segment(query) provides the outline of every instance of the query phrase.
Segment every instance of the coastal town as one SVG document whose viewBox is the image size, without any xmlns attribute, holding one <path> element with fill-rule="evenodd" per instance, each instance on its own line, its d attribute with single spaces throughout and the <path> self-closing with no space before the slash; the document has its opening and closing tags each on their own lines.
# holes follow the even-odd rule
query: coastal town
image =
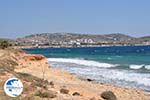
<svg viewBox="0 0 150 100">
<path fill-rule="evenodd" d="M 57 47 L 55 48 L 64 47 L 92 47 L 109 46 L 137 46 L 150 45 L 150 37 L 148 36 L 136 38 L 137 37 L 133 37 L 126 35 L 117 33 L 115 34 L 96 35 L 88 34 L 84 34 L 66 33 L 44 33 L 42 34 L 35 34 L 21 38 L 17 38 L 15 41 L 16 44 L 22 46 L 34 47 L 38 48 L 49 47 Z"/>
</svg>

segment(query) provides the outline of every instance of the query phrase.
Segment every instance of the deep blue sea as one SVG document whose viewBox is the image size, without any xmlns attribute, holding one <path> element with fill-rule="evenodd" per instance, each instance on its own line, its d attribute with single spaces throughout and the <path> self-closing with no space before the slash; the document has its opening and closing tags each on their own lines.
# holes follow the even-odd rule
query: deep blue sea
<svg viewBox="0 0 150 100">
<path fill-rule="evenodd" d="M 126 87 L 138 88 L 143 90 L 150 91 L 150 46 L 113 46 L 111 47 L 103 47 L 83 48 L 41 48 L 27 49 L 23 49 L 28 53 L 37 54 L 41 54 L 47 57 L 50 64 L 52 66 L 55 68 L 60 68 L 68 71 L 75 74 L 96 80 L 97 82 L 104 83 L 108 83 Z"/>
</svg>

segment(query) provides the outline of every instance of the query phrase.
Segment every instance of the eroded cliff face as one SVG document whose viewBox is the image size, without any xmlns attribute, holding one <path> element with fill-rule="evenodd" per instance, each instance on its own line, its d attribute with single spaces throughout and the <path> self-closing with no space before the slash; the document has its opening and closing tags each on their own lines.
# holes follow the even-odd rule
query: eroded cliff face
<svg viewBox="0 0 150 100">
<path fill-rule="evenodd" d="M 39 96 L 36 96 L 35 93 L 37 93 L 39 91 L 44 90 L 42 91 L 47 91 L 47 87 L 49 82 L 43 79 L 43 77 L 41 78 L 35 77 L 39 75 L 33 76 L 32 74 L 24 72 L 18 72 L 20 71 L 25 68 L 30 69 L 32 73 L 32 70 L 36 70 L 29 67 L 36 66 L 40 67 L 42 65 L 43 69 L 42 67 L 41 71 L 44 70 L 49 67 L 47 61 L 45 57 L 41 55 L 34 55 L 26 54 L 24 51 L 15 49 L 6 49 L 4 50 L 0 49 L 0 100 L 12 100 L 12 98 L 6 95 L 3 89 L 4 84 L 6 80 L 13 77 L 17 77 L 18 78 L 22 81 L 24 86 L 24 90 L 21 96 L 17 97 L 16 100 L 32 100 L 43 99 Z M 44 74 L 42 72 L 40 73 Z M 17 71 L 18 69 L 19 71 Z"/>
<path fill-rule="evenodd" d="M 3 89 L 3 85 L 6 80 L 14 76 L 18 78 L 23 82 L 24 88 L 23 93 L 18 97 L 15 99 L 22 100 L 41 100 L 45 99 L 46 100 L 104 100 L 102 99 L 101 94 L 105 91 L 112 91 L 118 100 L 150 100 L 150 95 L 142 91 L 138 90 L 123 88 L 111 85 L 102 84 L 98 84 L 92 81 L 87 81 L 79 79 L 77 76 L 69 74 L 68 72 L 59 69 L 55 69 L 50 67 L 47 60 L 44 56 L 40 55 L 35 55 L 27 54 L 23 51 L 22 50 L 10 49 L 6 49 L 4 50 L 0 50 L 0 100 L 11 100 L 12 98 L 7 96 L 4 92 Z"/>
</svg>

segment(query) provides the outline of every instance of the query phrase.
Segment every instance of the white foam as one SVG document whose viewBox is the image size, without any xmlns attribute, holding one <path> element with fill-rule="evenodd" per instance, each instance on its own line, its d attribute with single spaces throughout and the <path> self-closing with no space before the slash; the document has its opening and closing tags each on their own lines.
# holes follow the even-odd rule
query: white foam
<svg viewBox="0 0 150 100">
<path fill-rule="evenodd" d="M 67 65 L 70 63 L 63 64 L 55 62 L 52 62 L 57 60 L 55 59 L 48 59 L 51 60 L 51 64 L 53 64 L 53 66 L 56 66 L 60 68 L 64 68 L 66 70 L 71 72 L 72 73 L 76 73 L 77 75 L 86 76 L 92 79 L 102 82 L 106 82 L 116 84 L 123 86 L 138 88 L 140 88 L 146 90 L 150 90 L 150 74 L 148 73 L 137 73 L 131 70 L 125 70 L 111 69 L 107 69 L 96 67 L 87 67 L 83 68 L 82 66 L 78 66 L 77 64 L 78 67 L 75 66 L 70 64 L 71 65 Z M 148 69 L 150 66 L 147 66 Z M 72 67 L 67 67 L 70 66 Z"/>
<path fill-rule="evenodd" d="M 77 75 L 81 75 L 86 76 L 90 78 L 95 80 L 113 83 L 114 82 L 120 85 L 132 87 L 136 87 L 145 89 L 149 89 L 150 87 L 150 74 L 148 73 L 138 73 L 131 71 L 124 70 L 110 69 L 104 69 L 97 67 L 85 67 L 87 68 L 77 67 L 65 64 L 63 65 L 59 64 L 61 63 L 53 62 L 54 66 L 61 66 L 62 69 L 62 67 L 68 71 L 70 71 L 72 73 L 76 73 Z M 72 66 L 70 67 L 67 66 Z"/>
<path fill-rule="evenodd" d="M 81 65 L 88 66 L 100 67 L 107 68 L 119 66 L 117 64 L 113 64 L 103 63 L 95 61 L 90 60 L 76 59 L 72 58 L 74 59 L 68 58 L 48 58 L 48 61 L 56 62 L 69 63 L 77 64 Z"/>
<path fill-rule="evenodd" d="M 150 87 L 150 77 L 149 79 L 150 75 L 150 74 L 142 74 L 131 72 L 126 71 L 112 70 L 108 70 L 106 71 L 102 71 L 101 74 L 99 70 L 99 74 L 100 74 L 105 78 L 111 80 L 121 80 L 119 81 L 123 80 L 129 82 L 133 82 L 139 85 L 142 85 Z"/>
<path fill-rule="evenodd" d="M 150 65 L 146 65 L 145 68 L 145 69 L 150 70 Z"/>
<path fill-rule="evenodd" d="M 130 69 L 140 69 L 145 66 L 143 65 L 130 65 L 130 67 L 129 65 Z"/>
</svg>

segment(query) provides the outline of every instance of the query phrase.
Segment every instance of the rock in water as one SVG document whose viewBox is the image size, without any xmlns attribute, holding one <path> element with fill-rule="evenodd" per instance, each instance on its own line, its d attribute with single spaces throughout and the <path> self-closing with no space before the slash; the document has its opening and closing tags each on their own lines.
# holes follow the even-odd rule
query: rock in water
<svg viewBox="0 0 150 100">
<path fill-rule="evenodd" d="M 94 80 L 88 78 L 88 79 L 86 80 L 90 82 Z"/>
<path fill-rule="evenodd" d="M 117 98 L 113 92 L 111 91 L 106 91 L 102 93 L 101 96 L 103 99 L 108 100 L 117 100 Z"/>
</svg>

